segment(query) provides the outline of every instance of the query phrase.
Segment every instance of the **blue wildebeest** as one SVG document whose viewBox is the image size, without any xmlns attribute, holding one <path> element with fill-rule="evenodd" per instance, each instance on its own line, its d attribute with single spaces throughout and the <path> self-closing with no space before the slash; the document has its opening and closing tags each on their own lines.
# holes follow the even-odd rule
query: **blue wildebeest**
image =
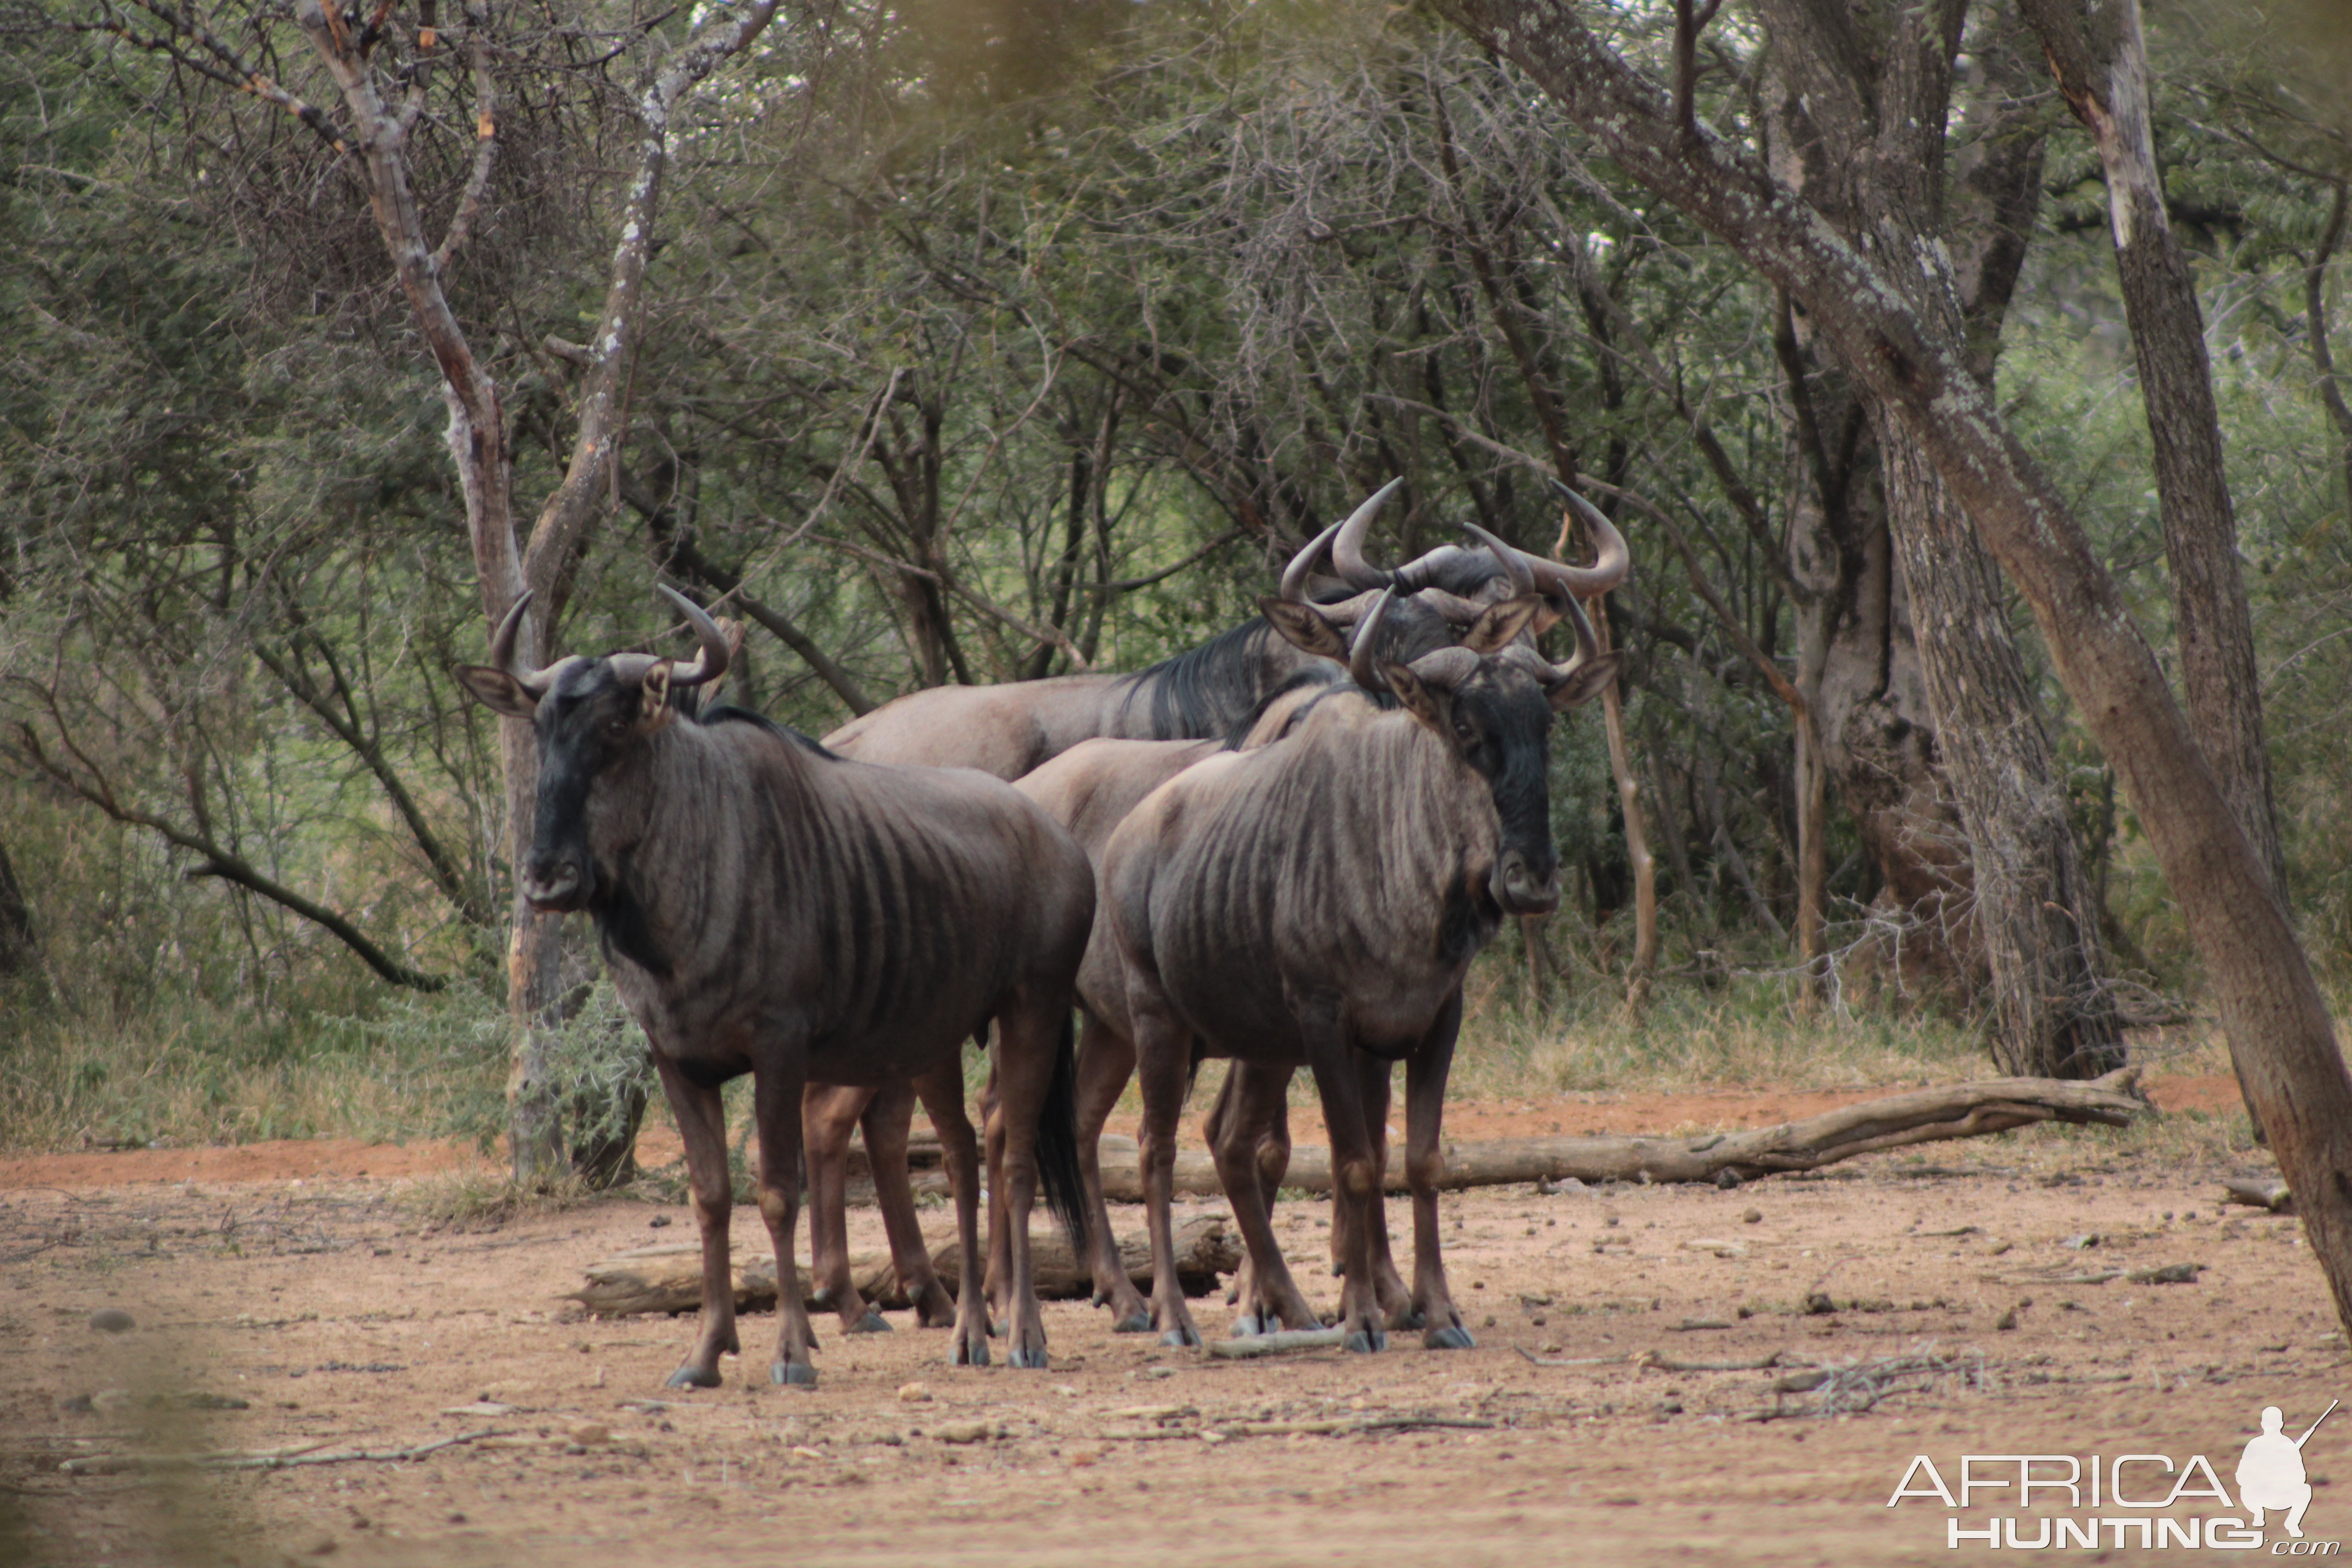
<svg viewBox="0 0 2352 1568">
<path fill-rule="evenodd" d="M 1475 527 L 1476 550 L 1444 545 L 1391 572 L 1368 563 L 1363 548 L 1369 527 L 1402 482 L 1395 479 L 1309 542 L 1287 563 L 1276 595 L 1261 600 L 1262 616 L 1135 675 L 1068 677 L 994 687 L 940 687 L 899 699 L 827 735 L 826 745 L 867 761 L 980 768 L 1014 778 L 1050 768 L 1063 751 L 1092 737 L 1146 741 L 1236 736 L 1254 718 L 1262 732 L 1277 732 L 1290 707 L 1344 679 L 1345 637 L 1385 590 L 1392 590 L 1378 634 L 1385 655 L 1404 663 L 1478 633 L 1500 603 L 1538 595 L 1532 616 L 1514 610 L 1510 625 L 1538 632 L 1568 613 L 1576 597 L 1603 592 L 1625 574 L 1625 544 L 1603 517 L 1588 510 L 1599 552 L 1592 567 L 1574 567 L 1517 551 Z M 860 1300 L 850 1279 L 844 1195 L 848 1135 L 862 1124 L 887 1224 L 904 1178 L 884 1184 L 884 1163 L 903 1154 L 909 1102 L 904 1091 L 812 1088 L 803 1115 L 809 1154 L 814 1290 L 852 1332 L 887 1328 Z M 1134 1055 L 1108 962 L 1092 963 L 1087 965 L 1106 1006 L 1089 1005 L 1080 1052 L 1080 1135 L 1091 1215 L 1104 1215 L 1096 1149 L 1102 1122 L 1133 1070 Z M 1099 752 L 1084 771 L 1046 781 L 1057 799 L 1045 801 L 1094 858 L 1119 815 L 1174 770 L 1178 751 Z M 1149 1328 L 1148 1317 L 1107 1233 L 1092 1238 L 1095 1298 L 1124 1332 Z M 920 1279 L 899 1268 L 922 1322 L 943 1320 L 947 1299 L 920 1262 Z M 1279 1105 L 1259 1132 L 1272 1194 L 1288 1153 Z M 1382 1234 L 1379 1256 L 1383 1297 L 1404 1298 Z M 1077 789 L 1085 822 L 1060 810 L 1061 791 Z M 1001 1280 L 1001 1248 L 992 1260 L 991 1285 Z M 1217 1125 L 1233 1100 L 1224 1095 L 1211 1119 Z M 1317 574 L 1328 552 L 1338 579 Z"/>
<path fill-rule="evenodd" d="M 1468 642 L 1403 662 L 1380 656 L 1379 625 L 1393 586 L 1356 627 L 1349 656 L 1356 685 L 1311 700 L 1278 742 L 1197 763 L 1144 799 L 1113 834 L 1101 860 L 1099 894 L 1121 957 L 1145 1104 L 1142 1152 L 1154 1267 L 1153 1316 L 1172 1343 L 1199 1339 L 1174 1276 L 1169 1212 L 1176 1122 L 1192 1070 L 1204 1056 L 1230 1057 L 1236 1104 L 1213 1152 L 1252 1261 L 1245 1328 L 1314 1321 L 1274 1241 L 1255 1140 L 1271 1104 L 1300 1065 L 1313 1068 L 1331 1144 L 1335 1212 L 1346 1227 L 1341 1321 L 1351 1350 L 1381 1349 L 1389 1320 L 1418 1319 L 1433 1349 L 1471 1343 L 1446 1286 L 1436 1228 L 1442 1106 L 1469 960 L 1507 915 L 1548 911 L 1558 902 L 1557 865 L 1549 831 L 1546 744 L 1553 715 L 1595 696 L 1615 674 L 1616 656 L 1600 653 L 1580 605 L 1570 604 L 1578 652 L 1556 666 L 1518 642 L 1505 616 L 1482 624 Z M 1415 1208 L 1415 1273 L 1407 1313 L 1381 1302 L 1376 1287 L 1381 1153 L 1376 1132 L 1394 1062 L 1407 1063 L 1407 1179 Z M 1319 650 L 1338 637 L 1300 628 Z"/>
<path fill-rule="evenodd" d="M 1394 479 L 1304 547 L 1284 570 L 1280 599 L 1265 599 L 1266 614 L 1133 675 L 1072 675 L 992 687 L 936 687 L 895 700 L 824 736 L 829 749 L 862 762 L 975 768 L 1012 782 L 1088 738 L 1220 738 L 1234 732 L 1275 699 L 1343 679 L 1340 664 L 1297 646 L 1296 632 L 1274 626 L 1282 605 L 1315 601 L 1318 625 L 1348 631 L 1385 587 L 1398 590 L 1380 631 L 1389 655 L 1406 661 L 1451 644 L 1499 600 L 1523 594 L 1531 580 L 1544 595 L 1535 630 L 1567 614 L 1567 600 L 1606 574 L 1606 559 L 1585 570 L 1520 552 L 1486 535 L 1479 551 L 1443 545 L 1389 573 L 1364 561 L 1364 537 L 1402 479 Z M 801 1122 L 807 1141 L 813 1297 L 835 1310 L 848 1333 L 872 1333 L 890 1325 L 866 1304 L 849 1278 L 849 1226 L 845 1211 L 850 1134 L 860 1125 L 895 1257 L 913 1218 L 902 1168 L 912 1099 L 906 1089 L 812 1085 Z M 953 1308 L 919 1250 L 898 1264 L 920 1323 L 944 1323 Z M 1109 1300 L 1121 1326 L 1139 1326 L 1139 1299 L 1120 1273 Z M 1339 577 L 1317 574 L 1327 554 Z"/>
<path fill-rule="evenodd" d="M 492 664 L 457 671 L 470 693 L 498 711 L 533 721 L 540 763 L 532 843 L 518 879 L 534 908 L 592 912 L 618 992 L 645 1032 L 682 1138 L 702 1237 L 702 1332 L 672 1384 L 717 1386 L 720 1353 L 737 1349 L 728 1234 L 732 1201 L 720 1086 L 751 1072 L 759 1137 L 759 1202 L 776 1255 L 780 1324 L 773 1382 L 813 1384 L 813 1340 L 793 1261 L 804 1085 L 912 1083 L 940 1126 L 954 1184 L 967 1285 L 957 1315 L 953 1359 L 984 1365 L 988 1328 L 979 1285 L 977 1147 L 962 1105 L 961 1047 L 994 1023 L 1014 1304 L 1011 1360 L 1017 1367 L 1046 1364 L 1044 1328 L 1032 1287 L 1027 1224 L 1042 1170 L 1048 1199 L 1084 1246 L 1071 1119 L 1073 984 L 1093 915 L 1093 879 L 1087 858 L 1054 821 L 1008 785 L 978 773 L 877 767 L 835 757 L 816 742 L 739 709 L 681 716 L 671 693 L 716 679 L 729 658 L 720 630 L 699 608 L 665 587 L 701 643 L 691 665 L 638 653 L 566 658 L 542 670 L 514 667 L 514 638 L 530 595 L 520 597 L 492 639 Z"/>
</svg>

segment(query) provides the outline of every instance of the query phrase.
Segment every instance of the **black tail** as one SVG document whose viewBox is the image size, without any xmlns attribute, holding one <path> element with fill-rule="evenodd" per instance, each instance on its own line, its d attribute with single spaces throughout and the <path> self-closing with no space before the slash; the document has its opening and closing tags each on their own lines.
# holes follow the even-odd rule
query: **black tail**
<svg viewBox="0 0 2352 1568">
<path fill-rule="evenodd" d="M 1074 1013 L 1066 1016 L 1062 1025 L 1051 1079 L 1040 1114 L 1034 1149 L 1041 1184 L 1046 1205 L 1062 1224 L 1076 1258 L 1087 1257 L 1086 1206 L 1079 1161 L 1076 1120 L 1076 1025 Z"/>
</svg>

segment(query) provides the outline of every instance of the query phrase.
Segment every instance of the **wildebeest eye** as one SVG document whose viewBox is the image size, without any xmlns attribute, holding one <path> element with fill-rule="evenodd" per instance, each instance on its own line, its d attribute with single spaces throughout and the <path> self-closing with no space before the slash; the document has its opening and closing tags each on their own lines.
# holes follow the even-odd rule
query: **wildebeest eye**
<svg viewBox="0 0 2352 1568">
<path fill-rule="evenodd" d="M 1478 737 L 1475 727 L 1465 720 L 1456 719 L 1453 725 L 1454 732 L 1457 740 L 1465 746 L 1476 744 Z"/>
<path fill-rule="evenodd" d="M 624 714 L 614 716 L 605 721 L 604 727 L 604 732 L 610 737 L 618 738 L 626 734 L 632 727 L 634 721 L 632 716 Z"/>
</svg>

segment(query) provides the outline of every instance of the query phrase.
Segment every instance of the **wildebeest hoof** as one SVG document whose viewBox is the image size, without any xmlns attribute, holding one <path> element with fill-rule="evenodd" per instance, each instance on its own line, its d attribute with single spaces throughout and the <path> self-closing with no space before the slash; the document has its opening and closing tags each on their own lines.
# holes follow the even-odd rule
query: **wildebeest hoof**
<svg viewBox="0 0 2352 1568">
<path fill-rule="evenodd" d="M 1048 1352 L 1042 1346 L 1032 1348 L 1016 1346 L 1010 1352 L 1009 1364 L 1016 1369 L 1043 1370 L 1048 1368 Z"/>
<path fill-rule="evenodd" d="M 1239 1339 L 1257 1337 L 1268 1331 L 1269 1328 L 1257 1314 L 1246 1313 L 1235 1319 L 1232 1330 L 1232 1337 Z"/>
<path fill-rule="evenodd" d="M 1449 1350 L 1475 1348 L 1475 1340 L 1465 1328 L 1457 1323 L 1441 1328 L 1430 1330 L 1423 1335 L 1424 1347 L 1433 1350 Z"/>
<path fill-rule="evenodd" d="M 1137 1309 L 1114 1323 L 1112 1330 L 1113 1333 L 1125 1334 L 1149 1332 L 1152 1325 L 1148 1310 Z"/>
<path fill-rule="evenodd" d="M 1160 1343 L 1164 1346 L 1178 1348 L 1187 1348 L 1197 1347 L 1201 1342 L 1198 1334 L 1190 1329 L 1173 1328 L 1164 1331 L 1160 1337 Z"/>
<path fill-rule="evenodd" d="M 990 1352 L 984 1340 L 971 1342 L 959 1342 L 955 1349 L 952 1364 L 983 1367 L 990 1365 Z"/>
<path fill-rule="evenodd" d="M 666 1386 L 676 1388 L 713 1388 L 721 1386 L 723 1378 L 716 1369 L 704 1370 L 689 1363 L 680 1367 L 668 1377 Z"/>
<path fill-rule="evenodd" d="M 892 1326 L 876 1309 L 869 1307 L 861 1319 L 844 1331 L 849 1333 L 877 1333 L 892 1331 Z"/>
<path fill-rule="evenodd" d="M 778 1361 L 772 1364 L 770 1374 L 772 1383 L 778 1385 L 806 1387 L 814 1387 L 817 1382 L 817 1370 L 809 1363 Z"/>
<path fill-rule="evenodd" d="M 1343 1342 L 1343 1349 L 1349 1352 L 1368 1353 L 1384 1351 L 1387 1343 L 1385 1331 L 1378 1330 L 1367 1331 L 1360 1330 L 1349 1333 Z"/>
</svg>

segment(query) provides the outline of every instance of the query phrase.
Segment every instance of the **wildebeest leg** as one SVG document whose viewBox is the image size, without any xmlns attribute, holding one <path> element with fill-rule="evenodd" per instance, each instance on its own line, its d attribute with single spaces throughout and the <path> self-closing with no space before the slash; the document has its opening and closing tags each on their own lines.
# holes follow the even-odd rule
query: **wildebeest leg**
<svg viewBox="0 0 2352 1568">
<path fill-rule="evenodd" d="M 983 1287 L 989 1312 L 988 1331 L 992 1338 L 1001 1332 L 1010 1316 L 1009 1282 L 1011 1272 L 1009 1231 L 1004 1222 L 1004 1187 L 1003 1167 L 1004 1133 L 995 1061 L 989 1036 L 984 1033 L 974 1040 L 990 1061 L 990 1072 L 980 1095 L 980 1119 L 989 1199 L 987 1220 L 989 1245 Z"/>
<path fill-rule="evenodd" d="M 850 1134 L 876 1101 L 876 1091 L 868 1088 L 809 1084 L 801 1109 L 812 1236 L 811 1285 L 816 1304 L 837 1311 L 845 1332 L 887 1331 L 889 1323 L 867 1307 L 853 1283 L 847 1242 L 845 1211 L 847 1152 Z M 868 1140 L 868 1163 L 878 1172 L 880 1163 Z"/>
<path fill-rule="evenodd" d="M 701 1331 L 694 1352 L 667 1382 L 674 1387 L 718 1387 L 722 1382 L 718 1364 L 719 1354 L 738 1352 L 729 1233 L 733 1201 L 726 1143 L 724 1108 L 719 1089 L 688 1081 L 666 1055 L 656 1051 L 655 1059 L 673 1116 L 679 1128 L 702 1246 L 703 1279 Z"/>
<path fill-rule="evenodd" d="M 1078 1039 L 1077 1106 L 1078 1162 L 1086 1195 L 1094 1304 L 1110 1306 L 1114 1333 L 1147 1332 L 1151 1325 L 1150 1310 L 1129 1279 L 1111 1227 L 1101 1176 L 1098 1144 L 1104 1126 L 1136 1068 L 1134 1045 L 1088 1013 Z"/>
<path fill-rule="evenodd" d="M 1203 1141 L 1213 1151 L 1230 1142 L 1250 1152 L 1256 1172 L 1251 1189 L 1271 1225 L 1272 1213 L 1289 1159 L 1286 1099 L 1283 1095 L 1244 1094 L 1244 1076 L 1237 1068 L 1229 1071 L 1202 1127 Z M 1242 1304 L 1242 1315 L 1234 1324 L 1236 1335 L 1246 1336 L 1269 1329 L 1255 1308 L 1260 1299 L 1254 1258 L 1246 1248 L 1227 1296 L 1228 1301 Z M 1229 1189 L 1229 1202 L 1245 1201 Z"/>
<path fill-rule="evenodd" d="M 1470 1348 L 1475 1342 L 1452 1301 L 1442 1261 L 1437 1187 L 1445 1169 L 1441 1139 L 1443 1102 L 1462 1012 L 1462 996 L 1457 989 L 1442 1008 L 1428 1036 L 1407 1061 L 1406 1173 L 1413 1205 L 1416 1266 L 1413 1299 L 1425 1324 L 1423 1342 L 1430 1349 Z"/>
<path fill-rule="evenodd" d="M 1035 1290 L 1029 1231 L 1030 1216 L 1040 1189 L 1039 1126 L 1070 1020 L 1070 997 L 1066 984 L 1056 994 L 1029 988 L 998 1016 L 994 1056 L 998 1100 L 991 1122 L 1003 1131 L 996 1201 L 992 1203 L 992 1228 L 1000 1215 L 1010 1244 L 1009 1269 L 1004 1281 L 1009 1296 L 1008 1361 L 1015 1368 L 1044 1369 L 1048 1363 L 1045 1332 Z"/>
<path fill-rule="evenodd" d="M 986 1366 L 989 1361 L 979 1220 L 980 1162 L 978 1142 L 965 1108 L 961 1057 L 913 1082 L 940 1140 L 956 1209 L 960 1247 L 960 1280 L 950 1357 L 951 1363 Z"/>
<path fill-rule="evenodd" d="M 1314 1314 L 1297 1287 L 1272 1231 L 1270 1194 L 1264 1188 L 1259 1156 L 1262 1132 L 1271 1120 L 1268 1104 L 1280 1104 L 1295 1068 L 1235 1061 L 1226 1081 L 1231 1100 L 1213 1152 L 1251 1262 L 1248 1293 L 1242 1298 L 1242 1316 L 1236 1323 L 1237 1334 L 1250 1335 L 1285 1326 L 1303 1329 L 1315 1323 Z"/>
<path fill-rule="evenodd" d="M 907 1155 L 911 1119 L 917 1097 L 911 1084 L 890 1085 L 876 1092 L 861 1119 L 869 1162 L 897 1277 L 906 1291 L 921 1327 L 947 1326 L 953 1321 L 954 1304 L 933 1270 L 916 1213 Z"/>
<path fill-rule="evenodd" d="M 813 1357 L 814 1343 L 793 1252 L 802 1172 L 802 1105 L 804 1079 L 773 1067 L 754 1076 L 754 1105 L 759 1141 L 759 1204 L 775 1253 L 779 1321 L 777 1354 L 770 1369 L 771 1381 L 778 1384 L 813 1387 L 817 1381 Z"/>
<path fill-rule="evenodd" d="M 1152 1317 L 1165 1345 L 1197 1346 L 1202 1339 L 1189 1311 L 1175 1267 L 1171 1210 L 1176 1136 L 1190 1071 L 1191 1037 L 1169 1014 L 1156 989 L 1140 982 L 1140 973 L 1131 962 L 1128 970 L 1130 1010 L 1143 1106 L 1139 1152 L 1153 1268 Z"/>
<path fill-rule="evenodd" d="M 1344 1349 L 1371 1352 L 1386 1348 L 1385 1321 L 1373 1284 L 1373 1244 L 1381 1173 L 1368 1125 L 1362 1079 L 1356 1056 L 1336 1017 L 1301 1017 L 1301 1033 L 1321 1100 L 1331 1151 L 1335 1228 L 1344 1209 L 1347 1252 L 1339 1324 L 1344 1333 Z"/>
<path fill-rule="evenodd" d="M 1391 1101 L 1393 1063 L 1361 1051 L 1357 1055 L 1367 1126 L 1379 1174 L 1367 1208 L 1371 1222 L 1372 1288 L 1391 1329 L 1416 1329 L 1423 1326 L 1415 1302 L 1394 1262 L 1386 1215 L 1385 1178 L 1389 1155 L 1388 1121 Z"/>
</svg>

